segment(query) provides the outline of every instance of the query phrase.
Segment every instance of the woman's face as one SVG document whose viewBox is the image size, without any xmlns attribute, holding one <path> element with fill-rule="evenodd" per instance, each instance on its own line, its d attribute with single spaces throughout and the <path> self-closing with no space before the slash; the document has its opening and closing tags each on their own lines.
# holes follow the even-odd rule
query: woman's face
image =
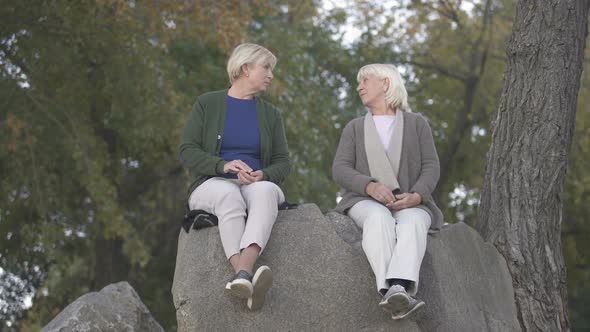
<svg viewBox="0 0 590 332">
<path fill-rule="evenodd" d="M 385 100 L 385 79 L 380 79 L 373 75 L 366 75 L 360 78 L 362 79 L 358 82 L 357 91 L 358 92 L 363 104 L 366 106 L 374 105 L 377 103 Z"/>
<path fill-rule="evenodd" d="M 256 91 L 256 92 L 265 91 L 271 83 L 273 77 L 272 68 L 270 64 L 262 64 L 257 63 L 253 64 L 249 64 L 247 71 L 247 76 L 246 78 L 252 89 Z"/>
</svg>

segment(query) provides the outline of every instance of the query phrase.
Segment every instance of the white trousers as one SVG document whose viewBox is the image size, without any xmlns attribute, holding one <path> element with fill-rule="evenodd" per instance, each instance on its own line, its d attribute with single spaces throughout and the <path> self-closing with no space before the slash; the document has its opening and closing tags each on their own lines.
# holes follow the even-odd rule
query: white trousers
<svg viewBox="0 0 590 332">
<path fill-rule="evenodd" d="M 418 288 L 420 266 L 425 253 L 428 230 L 431 223 L 430 215 L 425 211 L 419 208 L 408 208 L 393 212 L 383 205 L 373 200 L 364 200 L 357 203 L 349 210 L 348 214 L 363 231 L 362 246 L 374 273 L 376 278 L 377 290 L 390 288 L 386 280 L 393 278 L 411 280 L 411 285 L 407 291 L 411 295 L 415 295 Z"/>
<path fill-rule="evenodd" d="M 261 181 L 246 185 L 240 185 L 238 179 L 228 179 L 220 177 L 215 177 L 209 179 L 195 189 L 189 197 L 189 206 L 190 210 L 200 209 L 217 216 L 219 221 L 219 230 L 223 248 L 228 259 L 250 245 L 257 244 L 263 251 L 267 243 L 278 214 L 278 207 L 285 199 L 282 190 L 274 183 L 267 181 Z"/>
</svg>

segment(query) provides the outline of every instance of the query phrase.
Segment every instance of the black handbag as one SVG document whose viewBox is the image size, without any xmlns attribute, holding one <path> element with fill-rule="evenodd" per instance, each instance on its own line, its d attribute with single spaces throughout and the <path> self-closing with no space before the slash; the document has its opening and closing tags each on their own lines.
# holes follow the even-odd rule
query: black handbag
<svg viewBox="0 0 590 332">
<path fill-rule="evenodd" d="M 182 223 L 182 227 L 187 234 L 192 228 L 198 230 L 204 228 L 216 226 L 218 225 L 218 218 L 214 215 L 203 210 L 191 210 L 186 213 L 183 219 Z"/>
<path fill-rule="evenodd" d="M 182 227 L 186 233 L 189 233 L 190 229 L 194 229 L 198 230 L 204 228 L 218 226 L 218 217 L 215 215 L 207 212 L 203 210 L 191 210 L 186 213 L 182 221 Z M 287 210 L 296 209 L 299 204 L 289 203 L 286 201 L 279 205 L 278 210 Z"/>
</svg>

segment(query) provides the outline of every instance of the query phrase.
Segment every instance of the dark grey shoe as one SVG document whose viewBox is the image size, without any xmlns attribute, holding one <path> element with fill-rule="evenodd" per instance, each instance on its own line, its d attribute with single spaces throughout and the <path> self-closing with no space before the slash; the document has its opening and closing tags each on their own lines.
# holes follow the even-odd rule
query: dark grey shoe
<svg viewBox="0 0 590 332">
<path fill-rule="evenodd" d="M 407 293 L 404 287 L 397 285 L 393 285 L 387 292 L 383 297 L 379 305 L 382 309 L 388 312 L 392 313 L 392 315 L 398 315 L 407 312 L 410 303 L 411 297 Z"/>
<path fill-rule="evenodd" d="M 424 306 L 425 306 L 425 303 L 421 300 L 414 298 L 410 296 L 410 299 L 408 307 L 406 311 L 395 314 L 397 313 L 392 313 L 392 319 L 397 320 L 403 319 L 408 317 Z"/>
<path fill-rule="evenodd" d="M 254 275 L 253 280 L 253 291 L 252 296 L 248 298 L 247 306 L 251 310 L 256 310 L 260 309 L 263 305 L 265 301 L 267 292 L 272 285 L 273 279 L 273 275 L 271 269 L 267 266 L 263 266 L 265 265 L 259 267 Z"/>
<path fill-rule="evenodd" d="M 246 299 L 251 297 L 253 292 L 252 277 L 248 271 L 240 270 L 226 285 L 225 289 L 229 291 L 233 295 L 237 297 Z"/>
</svg>

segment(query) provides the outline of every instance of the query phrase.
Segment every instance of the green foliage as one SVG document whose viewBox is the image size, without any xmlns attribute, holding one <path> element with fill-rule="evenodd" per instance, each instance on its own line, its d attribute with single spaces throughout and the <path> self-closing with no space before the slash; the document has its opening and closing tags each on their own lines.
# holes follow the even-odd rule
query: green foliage
<svg viewBox="0 0 590 332">
<path fill-rule="evenodd" d="M 590 113 L 587 106 L 590 101 L 590 65 L 588 61 L 590 53 L 586 47 L 586 59 L 581 79 L 581 85 L 578 98 L 578 107 L 576 115 L 576 125 L 573 138 L 563 198 L 564 206 L 562 229 L 562 250 L 566 262 L 568 283 L 568 293 L 570 309 L 570 316 L 573 331 L 584 331 L 590 329 L 590 244 L 587 240 L 590 234 L 590 225 L 587 221 L 587 217 L 590 213 L 590 161 L 588 157 L 590 153 Z M 586 45 L 590 42 L 587 38 Z"/>
<path fill-rule="evenodd" d="M 441 163 L 441 176 L 435 196 L 437 200 L 445 209 L 445 218 L 448 222 L 463 221 L 473 223 L 476 215 L 475 206 L 478 199 L 478 188 L 482 186 L 485 166 L 485 153 L 489 144 L 489 119 L 497 108 L 497 101 L 502 85 L 500 73 L 504 70 L 503 45 L 510 31 L 511 23 L 512 1 L 474 3 L 472 8 L 468 11 L 455 2 L 414 1 L 408 4 L 380 5 L 369 2 L 361 2 L 361 21 L 370 22 L 360 39 L 354 46 L 356 53 L 364 62 L 385 61 L 399 64 L 408 89 L 410 106 L 414 112 L 420 112 L 429 119 L 433 130 Z M 465 197 L 448 197 L 458 186 L 468 193 Z"/>
<path fill-rule="evenodd" d="M 331 166 L 335 147 L 338 142 L 340 129 L 347 123 L 338 121 L 342 112 L 339 94 L 346 82 L 336 68 L 345 64 L 347 52 L 337 41 L 333 40 L 329 31 L 314 25 L 317 15 L 313 2 L 301 2 L 282 11 L 275 16 L 254 17 L 259 22 L 249 31 L 254 41 L 269 46 L 279 59 L 275 73 L 276 79 L 273 87 L 268 96 L 282 110 L 293 166 L 291 175 L 284 185 L 285 193 L 288 200 L 296 202 L 315 202 L 324 212 L 334 207 L 338 188 L 331 177 Z"/>
<path fill-rule="evenodd" d="M 54 1 L 35 8 L 3 6 L 2 50 L 4 65 L 1 80 L 11 97 L 1 99 L 6 101 L 0 116 L 2 123 L 0 157 L 3 174 L 11 174 L 1 181 L 3 223 L 1 259 L 3 270 L 20 272 L 22 263 L 32 265 L 46 273 L 46 279 L 22 278 L 29 287 L 48 289 L 50 296 L 46 297 L 39 293 L 34 301 L 39 320 L 44 324 L 67 304 L 81 294 L 127 274 L 122 264 L 110 259 L 109 255 L 122 256 L 132 269 L 140 270 L 148 264 L 152 251 L 158 250 L 157 244 L 143 238 L 148 228 L 166 223 L 169 219 L 154 213 L 145 216 L 144 211 L 155 201 L 144 200 L 147 191 L 168 185 L 164 178 L 177 166 L 174 157 L 176 140 L 180 119 L 176 93 L 172 87 L 171 62 L 165 52 L 153 42 L 158 36 L 155 32 L 151 40 L 146 38 L 145 27 L 135 13 L 120 9 L 117 4 L 99 5 L 89 2 L 75 3 Z M 122 253 L 96 246 L 101 241 L 122 243 Z M 97 263 L 97 256 L 114 265 L 105 267 Z"/>
</svg>

